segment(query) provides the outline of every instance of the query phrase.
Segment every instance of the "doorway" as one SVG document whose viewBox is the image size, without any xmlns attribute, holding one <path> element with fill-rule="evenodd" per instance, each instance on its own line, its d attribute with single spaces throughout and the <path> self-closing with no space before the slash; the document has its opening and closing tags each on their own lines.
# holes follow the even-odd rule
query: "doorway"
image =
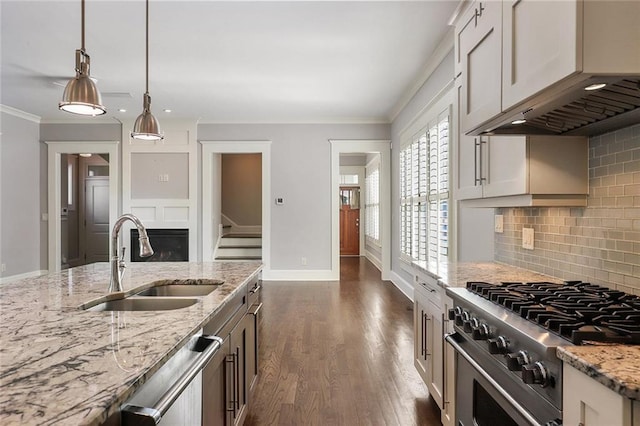
<svg viewBox="0 0 640 426">
<path fill-rule="evenodd" d="M 332 257 L 331 274 L 333 280 L 340 280 L 340 216 L 341 208 L 340 187 L 345 185 L 341 182 L 340 159 L 342 154 L 355 154 L 362 155 L 377 154 L 379 158 L 378 174 L 379 178 L 379 199 L 377 200 L 376 219 L 379 223 L 379 233 L 378 237 L 380 252 L 380 261 L 378 265 L 383 280 L 389 280 L 391 276 L 391 253 L 390 240 L 391 236 L 390 227 L 391 220 L 390 187 L 391 174 L 390 169 L 390 161 L 391 149 L 389 140 L 330 140 L 331 146 L 331 179 L 332 183 L 331 212 Z M 360 234 L 363 235 L 362 228 Z"/>
<path fill-rule="evenodd" d="M 61 174 L 60 178 L 61 206 L 61 269 L 83 265 L 96 262 L 105 262 L 109 260 L 109 158 L 109 154 L 73 153 L 61 154 Z"/>
<path fill-rule="evenodd" d="M 202 257 L 204 261 L 213 260 L 218 242 L 223 233 L 222 225 L 222 188 L 221 184 L 222 174 L 222 154 L 237 154 L 248 153 L 260 154 L 261 162 L 261 233 L 262 237 L 260 242 L 262 247 L 261 251 L 262 261 L 264 265 L 263 278 L 267 279 L 270 271 L 271 203 L 270 181 L 271 175 L 271 160 L 270 155 L 271 141 L 200 141 L 202 148 L 202 229 Z"/>
<path fill-rule="evenodd" d="M 117 219 L 118 211 L 118 189 L 119 181 L 118 142 L 55 142 L 47 141 L 48 155 L 48 214 L 43 219 L 48 220 L 48 264 L 49 272 L 59 271 L 64 268 L 99 261 L 106 261 L 109 257 L 108 233 Z M 69 216 L 70 211 L 77 216 L 77 225 L 69 229 Z M 71 235 L 76 246 L 72 254 L 69 250 L 69 239 Z M 74 189 L 69 186 L 69 181 L 75 182 Z M 69 164 L 75 164 L 77 160 L 77 166 L 69 168 Z M 62 226 L 66 221 L 67 230 Z"/>
</svg>

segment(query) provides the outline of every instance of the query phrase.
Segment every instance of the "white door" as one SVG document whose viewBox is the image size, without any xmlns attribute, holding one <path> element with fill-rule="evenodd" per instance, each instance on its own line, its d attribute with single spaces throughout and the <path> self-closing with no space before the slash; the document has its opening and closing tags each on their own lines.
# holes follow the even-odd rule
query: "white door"
<svg viewBox="0 0 640 426">
<path fill-rule="evenodd" d="M 105 262 L 109 260 L 109 177 L 85 178 L 85 230 L 84 235 L 86 263 Z"/>
</svg>

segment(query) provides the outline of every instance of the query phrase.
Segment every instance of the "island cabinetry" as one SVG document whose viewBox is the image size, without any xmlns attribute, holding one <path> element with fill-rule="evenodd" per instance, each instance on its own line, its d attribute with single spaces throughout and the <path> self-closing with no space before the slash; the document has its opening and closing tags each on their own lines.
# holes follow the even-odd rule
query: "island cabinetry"
<svg viewBox="0 0 640 426">
<path fill-rule="evenodd" d="M 437 280 L 417 273 L 414 284 L 414 365 L 427 386 L 431 396 L 442 410 L 444 399 L 444 372 L 443 368 L 444 346 L 443 334 L 444 326 L 444 317 L 441 304 L 443 291 L 437 284 Z"/>
<path fill-rule="evenodd" d="M 484 200 L 474 204 L 480 207 L 549 206 L 585 206 L 588 193 L 588 141 L 585 137 L 572 136 L 480 136 L 472 137 L 461 135 L 459 142 L 458 159 L 459 180 L 456 199 L 465 200 Z"/>
<path fill-rule="evenodd" d="M 565 362 L 563 368 L 563 425 L 579 426 L 600 425 L 609 425 L 628 426 L 637 425 L 640 420 L 640 410 L 638 406 L 638 401 L 633 401 L 615 392 Z"/>
<path fill-rule="evenodd" d="M 203 425 L 221 425 L 234 426 L 243 424 L 249 407 L 250 391 L 257 377 L 258 372 L 257 355 L 258 332 L 257 325 L 257 314 L 259 310 L 251 302 L 259 301 L 259 282 L 256 278 L 240 293 L 230 300 L 221 311 L 221 315 L 216 315 L 204 328 L 203 333 L 216 335 L 224 339 L 224 347 L 203 371 Z"/>
</svg>

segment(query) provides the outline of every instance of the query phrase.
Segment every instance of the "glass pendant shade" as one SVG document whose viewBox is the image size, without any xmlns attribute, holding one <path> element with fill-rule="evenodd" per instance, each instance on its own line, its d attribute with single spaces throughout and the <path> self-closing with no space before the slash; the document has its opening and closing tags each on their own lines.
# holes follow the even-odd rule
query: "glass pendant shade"
<svg viewBox="0 0 640 426">
<path fill-rule="evenodd" d="M 134 139 L 145 140 L 149 141 L 162 140 L 164 136 L 161 131 L 158 120 L 153 115 L 150 110 L 150 95 L 145 92 L 143 102 L 144 106 L 143 111 L 136 119 L 131 135 Z"/>
</svg>

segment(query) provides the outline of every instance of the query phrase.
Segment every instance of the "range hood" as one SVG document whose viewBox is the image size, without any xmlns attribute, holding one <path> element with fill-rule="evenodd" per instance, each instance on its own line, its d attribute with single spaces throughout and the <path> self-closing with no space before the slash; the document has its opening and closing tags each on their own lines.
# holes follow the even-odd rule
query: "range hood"
<svg viewBox="0 0 640 426">
<path fill-rule="evenodd" d="M 586 78 L 583 73 L 571 77 L 560 83 L 548 88 L 527 101 L 523 102 L 473 130 L 468 133 L 474 135 L 497 135 L 501 134 L 518 135 L 566 135 L 587 136 L 599 134 L 631 125 L 640 123 L 640 76 L 593 76 Z M 604 87 L 594 90 L 585 90 L 585 88 L 606 84 Z M 513 122 L 524 118 L 526 122 L 514 125 Z"/>
</svg>

